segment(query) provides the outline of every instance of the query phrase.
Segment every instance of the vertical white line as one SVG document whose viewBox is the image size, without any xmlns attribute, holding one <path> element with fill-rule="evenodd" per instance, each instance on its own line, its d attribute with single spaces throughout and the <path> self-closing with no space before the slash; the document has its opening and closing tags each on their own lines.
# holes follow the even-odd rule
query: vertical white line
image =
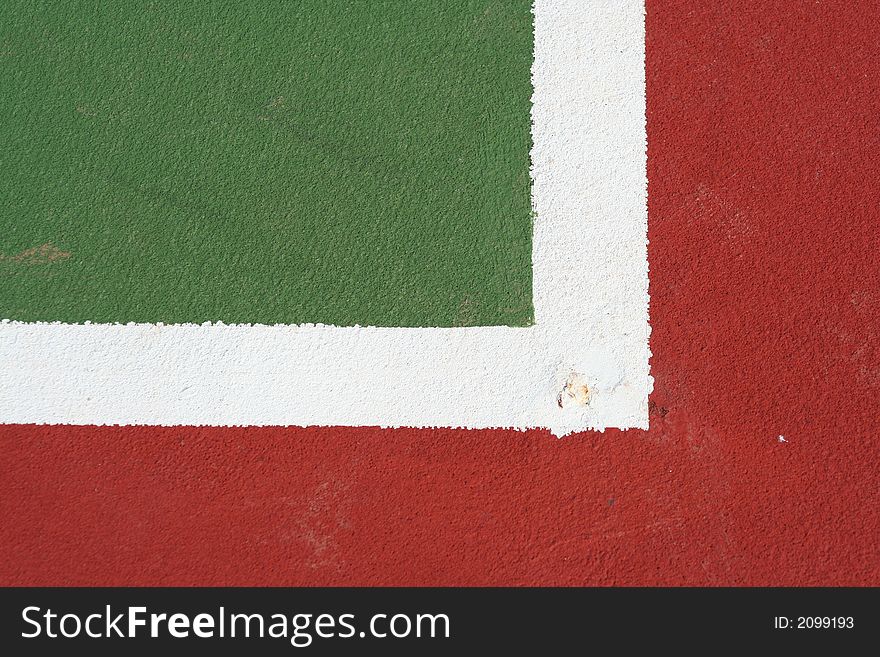
<svg viewBox="0 0 880 657">
<path fill-rule="evenodd" d="M 644 6 L 642 0 L 536 0 L 535 5 L 535 56 L 533 68 L 533 203 L 536 214 L 533 251 L 535 320 L 546 344 L 547 358 L 557 366 L 555 386 L 563 388 L 570 377 L 585 383 L 592 398 L 585 407 L 574 398 L 556 427 L 561 431 L 587 423 L 599 427 L 621 421 L 618 405 L 639 410 L 626 423 L 647 426 L 647 396 L 652 383 L 648 373 L 648 296 Z"/>
</svg>

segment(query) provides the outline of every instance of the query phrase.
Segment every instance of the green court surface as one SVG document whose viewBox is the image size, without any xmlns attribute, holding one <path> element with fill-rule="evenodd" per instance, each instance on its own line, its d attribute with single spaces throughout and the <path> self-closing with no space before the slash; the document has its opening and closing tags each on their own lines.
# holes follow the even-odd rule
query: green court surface
<svg viewBox="0 0 880 657">
<path fill-rule="evenodd" d="M 99 2 L 3 0 L 0 13 L 0 318 L 27 321 L 292 323 L 403 326 L 525 325 L 532 323 L 530 179 L 529 174 L 532 19 L 529 0 L 192 2 Z"/>
</svg>

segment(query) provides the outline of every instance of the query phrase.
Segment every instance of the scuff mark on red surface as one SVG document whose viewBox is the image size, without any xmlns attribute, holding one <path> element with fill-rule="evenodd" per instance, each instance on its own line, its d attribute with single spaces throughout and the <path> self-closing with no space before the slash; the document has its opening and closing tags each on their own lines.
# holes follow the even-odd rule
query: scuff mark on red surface
<svg viewBox="0 0 880 657">
<path fill-rule="evenodd" d="M 505 584 L 880 585 L 880 423 L 876 407 L 880 377 L 877 319 L 880 314 L 880 215 L 875 186 L 880 176 L 880 95 L 872 73 L 880 69 L 871 3 L 740 3 L 699 8 L 690 2 L 647 2 L 647 56 L 653 396 L 650 431 L 591 433 L 557 440 L 544 432 L 433 430 L 0 426 L 0 584 L 352 585 Z"/>
</svg>

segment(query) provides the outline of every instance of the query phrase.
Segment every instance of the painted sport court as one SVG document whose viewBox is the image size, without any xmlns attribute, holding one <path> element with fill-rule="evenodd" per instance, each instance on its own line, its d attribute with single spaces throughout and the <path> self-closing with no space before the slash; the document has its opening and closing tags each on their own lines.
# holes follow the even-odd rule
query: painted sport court
<svg viewBox="0 0 880 657">
<path fill-rule="evenodd" d="M 0 421 L 13 423 L 212 425 L 547 427 L 559 434 L 591 428 L 647 426 L 648 391 L 644 35 L 642 3 L 521 2 L 307 3 L 296 14 L 287 3 L 249 7 L 217 4 L 212 11 L 121 3 L 93 15 L 80 9 L 43 11 L 28 2 L 3 6 L 4 89 L 4 168 L 12 173 L 0 182 L 0 314 L 6 321 L 0 327 Z"/>
<path fill-rule="evenodd" d="M 652 377 L 649 430 L 583 432 L 558 440 L 544 430 L 434 428 L 0 425 L 3 455 L 0 483 L 0 582 L 22 586 L 488 585 L 577 586 L 875 586 L 880 583 L 877 412 L 880 298 L 880 210 L 875 199 L 880 160 L 875 124 L 880 100 L 875 5 L 837 0 L 801 3 L 646 1 L 645 23 Z"/>
</svg>

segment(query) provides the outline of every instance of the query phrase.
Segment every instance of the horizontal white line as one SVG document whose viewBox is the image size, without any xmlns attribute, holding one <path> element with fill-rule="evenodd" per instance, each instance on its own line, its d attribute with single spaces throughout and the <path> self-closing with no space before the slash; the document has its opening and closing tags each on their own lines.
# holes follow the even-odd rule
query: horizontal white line
<svg viewBox="0 0 880 657">
<path fill-rule="evenodd" d="M 561 433 L 583 427 L 579 418 L 571 418 L 556 402 L 569 370 L 555 366 L 539 329 L 506 328 L 414 329 L 320 327 L 297 326 L 83 325 L 3 323 L 0 358 L 6 365 L 0 411 L 4 421 L 94 424 L 437 426 L 486 427 L 550 427 Z M 625 383 L 610 354 L 598 352 L 584 368 L 600 375 L 594 385 L 605 389 L 594 401 L 593 415 L 605 425 L 640 426 L 639 390 Z"/>
</svg>

